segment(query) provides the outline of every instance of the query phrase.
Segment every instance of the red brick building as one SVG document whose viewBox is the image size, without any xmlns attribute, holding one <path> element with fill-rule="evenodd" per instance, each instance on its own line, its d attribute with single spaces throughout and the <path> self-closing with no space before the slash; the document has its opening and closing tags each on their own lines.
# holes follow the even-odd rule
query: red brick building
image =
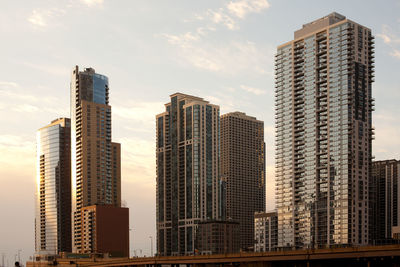
<svg viewBox="0 0 400 267">
<path fill-rule="evenodd" d="M 110 205 L 94 205 L 82 208 L 82 243 L 83 253 L 110 253 L 110 257 L 129 257 L 129 208 L 117 207 Z"/>
</svg>

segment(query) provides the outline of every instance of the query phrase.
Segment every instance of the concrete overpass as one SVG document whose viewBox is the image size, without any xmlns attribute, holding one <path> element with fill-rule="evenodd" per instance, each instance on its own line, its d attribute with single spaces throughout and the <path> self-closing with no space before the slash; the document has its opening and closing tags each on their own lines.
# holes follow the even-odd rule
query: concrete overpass
<svg viewBox="0 0 400 267">
<path fill-rule="evenodd" d="M 326 249 L 317 249 L 269 252 L 257 253 L 244 253 L 217 255 L 179 256 L 163 257 L 154 257 L 134 258 L 104 259 L 95 258 L 87 259 L 58 259 L 50 264 L 62 267 L 67 266 L 134 266 L 148 267 L 153 266 L 158 267 L 162 266 L 175 267 L 179 265 L 185 265 L 188 267 L 231 266 L 252 267 L 284 267 L 288 266 L 303 267 L 337 266 L 342 267 L 349 266 L 353 267 L 364 266 L 368 267 L 377 266 L 396 266 L 400 267 L 400 245 L 391 245 L 387 246 L 353 247 L 344 248 Z M 37 263 L 28 262 L 26 266 L 50 266 Z"/>
</svg>

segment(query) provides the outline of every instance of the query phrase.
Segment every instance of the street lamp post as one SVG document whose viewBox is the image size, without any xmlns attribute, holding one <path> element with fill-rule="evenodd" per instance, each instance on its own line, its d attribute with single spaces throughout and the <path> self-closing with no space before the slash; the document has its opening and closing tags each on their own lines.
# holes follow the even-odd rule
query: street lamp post
<svg viewBox="0 0 400 267">
<path fill-rule="evenodd" d="M 18 261 L 21 265 L 20 253 L 22 250 L 23 249 L 19 249 L 18 252 Z"/>
<path fill-rule="evenodd" d="M 151 241 L 151 258 L 153 255 L 153 238 L 154 237 L 150 236 L 149 237 Z"/>
</svg>

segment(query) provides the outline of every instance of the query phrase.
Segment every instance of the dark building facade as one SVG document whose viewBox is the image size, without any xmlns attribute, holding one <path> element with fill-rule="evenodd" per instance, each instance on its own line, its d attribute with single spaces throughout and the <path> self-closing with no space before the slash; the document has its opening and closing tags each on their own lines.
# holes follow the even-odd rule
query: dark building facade
<svg viewBox="0 0 400 267">
<path fill-rule="evenodd" d="M 388 160 L 376 161 L 372 163 L 370 194 L 370 208 L 371 212 L 370 221 L 370 228 L 371 244 L 384 244 L 390 242 L 393 236 L 392 228 L 395 228 L 397 232 L 400 221 L 400 214 L 399 210 L 400 206 L 400 189 L 399 185 L 400 179 L 400 161 L 392 159 L 393 160 Z"/>
<path fill-rule="evenodd" d="M 367 245 L 369 240 L 369 192 L 368 188 L 371 167 L 372 116 L 373 107 L 372 86 L 374 79 L 374 38 L 371 34 L 371 30 L 352 21 L 337 13 L 332 14 L 307 24 L 294 33 L 294 40 L 278 46 L 275 62 L 276 78 L 275 104 L 276 108 L 276 201 L 278 216 L 278 247 L 302 248 L 323 247 L 343 245 Z"/>
<path fill-rule="evenodd" d="M 112 205 L 96 205 L 84 207 L 82 210 L 83 223 L 82 224 L 82 253 L 109 253 L 111 257 L 129 257 L 129 209 L 122 207 L 116 207 Z"/>
<path fill-rule="evenodd" d="M 231 219 L 240 223 L 240 246 L 242 250 L 253 250 L 254 242 L 254 212 L 265 212 L 265 158 L 264 123 L 256 119 L 241 112 L 232 112 L 221 116 L 221 176 L 226 183 L 226 218 Z"/>
<path fill-rule="evenodd" d="M 82 231 L 83 218 L 82 208 L 94 205 L 112 205 L 116 207 L 121 207 L 121 187 L 120 154 L 120 144 L 111 142 L 111 107 L 109 104 L 109 87 L 108 78 L 95 72 L 93 68 L 87 68 L 83 71 L 79 71 L 78 65 L 72 70 L 71 85 L 71 139 L 72 171 L 72 207 L 73 225 L 72 230 L 73 242 L 72 246 L 74 252 L 82 253 L 84 250 Z"/>
<path fill-rule="evenodd" d="M 176 93 L 171 96 L 171 102 L 165 105 L 166 111 L 156 116 L 156 129 L 157 193 L 157 248 L 158 254 L 163 256 L 174 255 L 189 255 L 195 252 L 195 241 L 198 223 L 205 220 L 218 219 L 223 212 L 220 198 L 221 186 L 219 168 L 220 164 L 219 137 L 219 106 L 213 105 L 199 97 Z"/>
<path fill-rule="evenodd" d="M 236 253 L 240 251 L 240 233 L 239 222 L 222 220 L 212 220 L 208 221 L 203 221 L 198 224 L 198 230 L 196 240 L 196 248 L 197 246 L 196 254 L 221 254 Z"/>
<path fill-rule="evenodd" d="M 71 179 L 70 140 L 71 131 L 69 118 L 61 118 L 53 121 L 48 125 L 42 128 L 37 131 L 37 168 L 36 191 L 35 230 L 35 251 L 37 255 L 55 255 L 61 252 L 71 252 Z"/>
</svg>

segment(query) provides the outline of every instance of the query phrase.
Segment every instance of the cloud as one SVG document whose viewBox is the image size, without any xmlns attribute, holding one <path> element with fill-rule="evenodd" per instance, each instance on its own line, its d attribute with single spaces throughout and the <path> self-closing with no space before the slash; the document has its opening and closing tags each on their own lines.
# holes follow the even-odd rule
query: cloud
<svg viewBox="0 0 400 267">
<path fill-rule="evenodd" d="M 25 173 L 30 173 L 25 171 L 28 169 L 32 169 L 35 159 L 35 148 L 34 135 L 30 139 L 25 136 L 21 136 L 6 134 L 2 134 L 4 135 L 0 135 L 0 151 L 1 155 L 8 155 L 0 157 L 0 170 L 3 171 L 7 170 L 10 173 L 23 171 Z M 9 177 L 7 177 L 0 177 L 5 179 Z M 34 170 L 32 173 L 35 174 Z"/>
<path fill-rule="evenodd" d="M 66 74 L 70 73 L 70 69 L 69 69 L 64 66 L 50 65 L 39 64 L 28 62 L 22 62 L 21 64 L 32 69 L 33 69 L 53 75 L 61 76 L 65 76 Z"/>
<path fill-rule="evenodd" d="M 382 32 L 378 34 L 377 33 L 377 37 L 381 38 L 385 44 L 387 44 L 391 49 L 391 53 L 390 51 L 389 55 L 397 59 L 400 59 L 400 36 L 393 31 L 392 28 L 387 25 L 383 24 L 385 25 L 382 25 Z"/>
<path fill-rule="evenodd" d="M 382 32 L 379 34 L 377 34 L 377 37 L 381 38 L 384 42 L 386 44 L 400 44 L 400 37 L 394 33 L 392 29 L 389 26 L 384 24 L 383 26 L 382 24 Z"/>
<path fill-rule="evenodd" d="M 256 73 L 272 75 L 273 64 L 272 59 L 276 49 L 265 45 L 258 47 L 255 43 L 247 41 L 232 41 L 224 44 L 211 42 L 208 37 L 211 33 L 217 31 L 215 24 L 221 24 L 230 30 L 236 30 L 240 28 L 236 20 L 243 20 L 249 13 L 259 13 L 263 10 L 268 8 L 270 4 L 265 0 L 241 0 L 239 1 L 231 1 L 224 6 L 216 9 L 208 9 L 203 15 L 195 15 L 198 21 L 201 21 L 207 24 L 181 34 L 171 34 L 167 33 L 159 35 L 167 40 L 168 43 L 176 47 L 176 51 L 178 55 L 177 60 L 184 64 L 189 64 L 204 70 L 233 74 L 246 70 Z"/>
<path fill-rule="evenodd" d="M 391 56 L 396 58 L 399 59 L 400 59 L 400 51 L 397 49 L 393 49 L 391 53 L 390 54 Z"/>
<path fill-rule="evenodd" d="M 197 15 L 195 16 L 201 20 L 207 19 L 215 24 L 222 24 L 230 30 L 235 30 L 239 29 L 238 22 L 237 20 L 239 19 L 243 20 L 248 14 L 255 13 L 259 13 L 266 9 L 270 6 L 267 0 L 240 0 L 238 1 L 231 1 L 224 6 L 216 10 L 208 9 L 205 15 Z"/>
<path fill-rule="evenodd" d="M 18 87 L 18 84 L 14 82 L 4 81 L 0 81 L 0 89 L 5 89 L 13 87 L 12 88 Z"/>
<path fill-rule="evenodd" d="M 83 4 L 89 7 L 96 7 L 94 6 L 102 7 L 105 0 L 75 0 L 68 3 L 70 4 L 65 5 L 61 8 L 52 7 L 50 8 L 37 8 L 33 9 L 30 15 L 28 16 L 27 21 L 33 26 L 37 29 L 41 29 L 43 30 L 49 27 L 59 26 L 57 19 L 58 18 L 64 15 L 69 11 L 73 11 L 73 9 L 78 9 Z"/>
<path fill-rule="evenodd" d="M 178 35 L 163 35 L 170 44 L 176 46 L 177 49 L 178 59 L 185 64 L 189 64 L 201 69 L 214 72 L 220 72 L 229 74 L 233 74 L 244 71 L 249 71 L 253 73 L 266 74 L 272 74 L 273 64 L 272 60 L 275 49 L 267 46 L 260 48 L 255 43 L 247 41 L 243 42 L 236 41 L 232 41 L 228 43 L 221 44 L 217 43 L 211 43 L 196 37 L 191 32 L 190 34 Z"/>
<path fill-rule="evenodd" d="M 248 92 L 258 96 L 258 95 L 262 95 L 266 94 L 266 91 L 261 89 L 247 86 L 243 85 L 239 86 L 244 90 Z"/>
<path fill-rule="evenodd" d="M 104 2 L 104 0 L 80 0 L 81 2 L 90 7 L 97 6 L 102 6 Z"/>
<path fill-rule="evenodd" d="M 243 0 L 235 2 L 231 2 L 227 5 L 227 9 L 228 9 L 230 13 L 242 19 L 248 14 L 251 13 L 259 13 L 263 10 L 269 8 L 269 3 L 265 0 Z"/>
<path fill-rule="evenodd" d="M 42 105 L 44 104 L 48 105 L 53 104 L 57 105 L 58 101 L 60 100 L 55 97 L 38 95 L 34 94 L 29 94 L 28 95 L 27 90 L 22 90 L 21 86 L 17 85 L 18 84 L 13 83 L 13 89 L 7 88 L 8 87 L 3 87 L 0 82 L 0 94 L 1 98 L 0 102 L 11 105 L 10 100 L 17 101 L 18 101 L 18 103 L 22 105 L 27 104 L 33 104 L 31 105 L 38 104 Z M 34 89 L 41 89 L 44 87 L 38 86 L 39 87 Z M 31 90 L 34 91 L 36 90 Z"/>
<path fill-rule="evenodd" d="M 58 8 L 37 8 L 32 11 L 31 15 L 27 19 L 29 23 L 38 28 L 46 28 L 50 24 L 54 25 L 54 18 L 64 15 L 66 13 L 65 10 Z"/>
<path fill-rule="evenodd" d="M 29 22 L 34 25 L 38 26 L 43 27 L 47 26 L 47 23 L 44 17 L 46 16 L 38 10 L 33 10 L 32 14 L 28 19 Z"/>
<path fill-rule="evenodd" d="M 11 109 L 16 112 L 24 112 L 28 113 L 35 112 L 39 110 L 39 107 L 33 105 L 27 104 L 23 104 L 21 105 L 17 105 Z"/>
<path fill-rule="evenodd" d="M 113 105 L 112 110 L 113 115 L 124 119 L 138 121 L 138 122 L 154 124 L 156 114 L 163 112 L 164 103 L 158 102 L 135 102 L 128 106 L 117 105 Z"/>
<path fill-rule="evenodd" d="M 212 22 L 216 24 L 222 24 L 228 28 L 230 30 L 234 30 L 239 29 L 236 22 L 233 18 L 226 14 L 224 9 L 221 8 L 216 11 L 210 9 L 207 11 L 207 15 Z"/>
<path fill-rule="evenodd" d="M 155 163 L 155 132 L 153 137 L 146 140 L 142 138 L 132 137 L 123 137 L 118 139 L 117 142 L 121 143 L 122 172 L 124 177 L 127 182 L 140 183 L 145 184 L 150 187 L 154 186 L 155 180 L 154 178 L 156 174 L 155 171 L 156 168 Z"/>
</svg>

